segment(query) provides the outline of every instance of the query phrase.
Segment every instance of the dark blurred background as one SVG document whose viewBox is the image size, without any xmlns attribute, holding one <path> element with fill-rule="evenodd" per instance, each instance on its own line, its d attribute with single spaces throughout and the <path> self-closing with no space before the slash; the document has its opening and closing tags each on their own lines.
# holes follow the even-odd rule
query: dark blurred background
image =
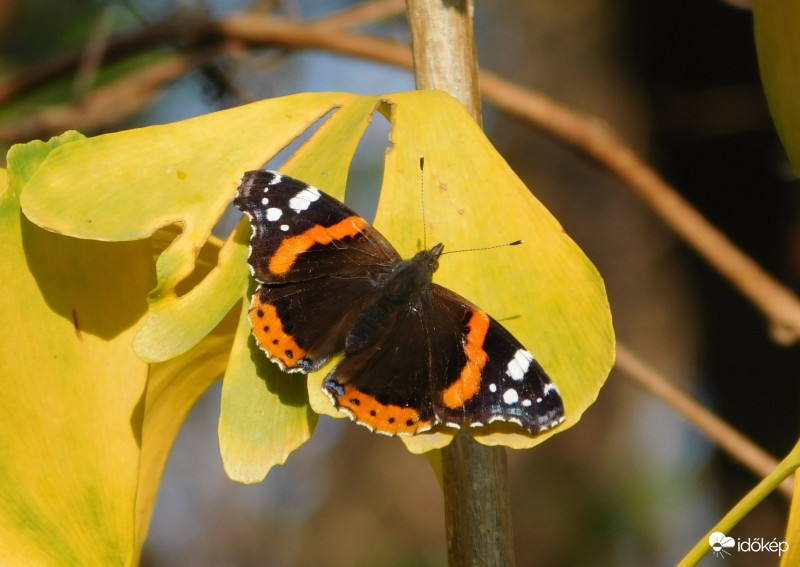
<svg viewBox="0 0 800 567">
<path fill-rule="evenodd" d="M 771 123 L 759 82 L 750 12 L 719 0 L 538 0 L 477 2 L 475 25 L 481 66 L 606 121 L 714 224 L 781 281 L 797 289 L 800 279 L 797 185 Z M 605 276 L 618 338 L 775 456 L 783 457 L 797 437 L 799 349 L 772 343 L 762 314 L 682 243 L 626 187 L 598 165 L 539 130 L 484 105 L 486 133 L 541 201 L 546 204 Z M 426 458 L 409 454 L 399 441 L 376 436 L 343 420 L 322 418 L 312 439 L 258 485 L 244 486 L 228 481 L 221 468 L 216 431 L 220 391 L 217 386 L 198 404 L 177 441 L 165 475 L 143 558 L 143 566 L 338 566 L 429 567 L 446 565 L 442 495 Z M 532 451 L 509 452 L 517 565 L 610 566 L 673 565 L 758 479 L 720 453 L 673 411 L 618 373 L 612 373 L 598 400 L 576 426 Z M 173 121 L 253 100 L 308 90 L 346 90 L 368 94 L 413 89 L 409 72 L 325 53 L 261 49 L 221 58 L 175 82 L 140 113 L 103 129 L 112 130 Z M 256 5 L 290 17 L 310 18 L 353 5 L 346 1 L 178 1 L 0 0 L 0 72 L 4 76 L 35 68 L 87 43 L 101 31 L 143 28 L 164 18 L 189 23 Z M 788 503 L 774 494 L 727 535 L 783 540 Z M 0 108 L 0 129 L 75 91 L 72 75 Z M 367 133 L 377 142 L 353 166 L 352 183 L 378 187 L 387 128 L 377 122 Z M 774 553 L 734 553 L 723 564 L 741 566 L 777 565 Z M 406 41 L 403 15 L 367 27 L 366 31 Z M 714 566 L 721 560 L 708 556 L 701 565 Z M 164 48 L 181 47 L 179 37 Z"/>
</svg>

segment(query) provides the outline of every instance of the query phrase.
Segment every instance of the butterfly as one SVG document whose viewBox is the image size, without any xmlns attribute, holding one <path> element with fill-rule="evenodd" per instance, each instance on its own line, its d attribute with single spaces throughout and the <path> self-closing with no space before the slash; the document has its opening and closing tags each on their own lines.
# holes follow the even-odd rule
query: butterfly
<svg viewBox="0 0 800 567">
<path fill-rule="evenodd" d="M 322 388 L 335 407 L 372 431 L 389 435 L 421 433 L 439 425 L 481 427 L 497 421 L 514 423 L 534 435 L 559 425 L 565 418 L 561 394 L 536 359 L 508 330 L 473 303 L 432 280 L 444 248 L 441 243 L 404 261 L 389 241 L 365 220 L 342 203 L 314 187 L 275 171 L 246 171 L 233 203 L 249 217 L 252 230 L 248 263 L 258 284 L 248 313 L 257 345 L 284 371 L 308 373 L 319 369 L 334 356 L 343 356 L 323 381 Z"/>
</svg>

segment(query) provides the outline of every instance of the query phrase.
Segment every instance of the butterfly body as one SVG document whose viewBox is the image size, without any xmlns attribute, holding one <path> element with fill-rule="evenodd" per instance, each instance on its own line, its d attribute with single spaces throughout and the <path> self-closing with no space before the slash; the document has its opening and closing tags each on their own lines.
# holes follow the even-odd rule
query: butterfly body
<svg viewBox="0 0 800 567">
<path fill-rule="evenodd" d="M 250 217 L 252 229 L 249 264 L 258 284 L 249 313 L 256 341 L 271 359 L 287 372 L 312 372 L 336 355 L 344 356 L 323 381 L 323 390 L 335 407 L 374 431 L 390 435 L 421 433 L 438 425 L 480 427 L 496 421 L 512 422 L 534 434 L 550 429 L 565 420 L 560 393 L 537 361 L 504 327 L 466 299 L 432 281 L 444 246 L 439 244 L 404 261 L 388 241 L 367 222 L 344 205 L 315 188 L 275 171 L 246 172 L 234 203 Z"/>
</svg>

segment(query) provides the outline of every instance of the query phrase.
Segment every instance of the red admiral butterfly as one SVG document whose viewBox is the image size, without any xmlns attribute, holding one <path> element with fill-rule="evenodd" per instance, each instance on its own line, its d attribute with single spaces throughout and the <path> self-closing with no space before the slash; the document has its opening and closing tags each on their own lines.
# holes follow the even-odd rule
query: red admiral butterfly
<svg viewBox="0 0 800 567">
<path fill-rule="evenodd" d="M 481 426 L 498 421 L 513 422 L 534 435 L 558 425 L 565 419 L 559 391 L 533 356 L 500 324 L 463 297 L 431 281 L 444 247 L 440 243 L 406 261 L 375 228 L 340 202 L 302 182 L 273 171 L 246 171 L 233 203 L 250 217 L 252 229 L 249 264 L 258 283 L 249 313 L 256 342 L 285 372 L 314 372 L 337 353 L 345 356 L 325 378 L 322 388 L 335 406 L 372 431 L 390 435 L 420 433 L 442 423 L 450 427 Z"/>
</svg>

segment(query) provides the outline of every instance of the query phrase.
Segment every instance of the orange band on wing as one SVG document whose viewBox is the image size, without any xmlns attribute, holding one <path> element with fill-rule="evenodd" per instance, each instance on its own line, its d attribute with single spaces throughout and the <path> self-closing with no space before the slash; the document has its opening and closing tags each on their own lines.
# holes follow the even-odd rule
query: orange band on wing
<svg viewBox="0 0 800 567">
<path fill-rule="evenodd" d="M 259 300 L 258 293 L 254 296 L 249 315 L 254 335 L 259 346 L 268 353 L 270 359 L 276 362 L 285 370 L 290 370 L 298 368 L 298 361 L 306 355 L 306 351 L 298 346 L 292 337 L 284 332 L 282 324 L 274 305 L 263 303 Z"/>
<path fill-rule="evenodd" d="M 350 415 L 354 421 L 364 425 L 376 432 L 390 435 L 405 434 L 410 435 L 431 429 L 433 420 L 422 420 L 418 411 L 412 408 L 389 404 L 382 404 L 373 397 L 366 394 L 351 385 L 344 385 L 344 396 L 335 396 L 335 405 Z"/>
<path fill-rule="evenodd" d="M 482 372 L 488 360 L 488 356 L 483 348 L 485 338 L 489 328 L 490 320 L 487 314 L 482 311 L 474 311 L 467 325 L 469 330 L 465 338 L 465 343 L 464 347 L 467 361 L 459 376 L 444 392 L 442 398 L 443 403 L 450 409 L 462 408 L 480 389 L 481 377 Z"/>
<path fill-rule="evenodd" d="M 269 269 L 273 274 L 282 275 L 289 271 L 298 256 L 305 252 L 316 244 L 328 244 L 333 241 L 355 236 L 368 225 L 367 221 L 357 216 L 350 216 L 329 227 L 315 226 L 298 235 L 284 239 L 270 260 Z"/>
</svg>

